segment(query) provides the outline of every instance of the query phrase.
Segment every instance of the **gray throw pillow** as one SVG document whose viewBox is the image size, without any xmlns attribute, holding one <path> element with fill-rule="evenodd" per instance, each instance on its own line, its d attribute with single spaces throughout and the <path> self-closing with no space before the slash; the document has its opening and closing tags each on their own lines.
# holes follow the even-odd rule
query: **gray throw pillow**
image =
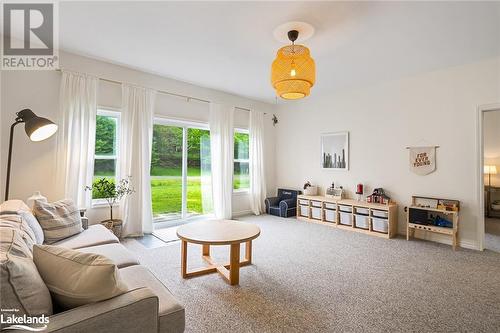
<svg viewBox="0 0 500 333">
<path fill-rule="evenodd" d="M 29 316 L 51 315 L 53 313 L 51 296 L 32 259 L 30 251 L 21 237 L 19 230 L 12 228 L 0 227 L 0 309 L 17 309 L 16 316 L 21 316 L 25 314 Z"/>
<path fill-rule="evenodd" d="M 65 199 L 52 203 L 48 203 L 38 200 L 34 202 L 33 212 L 43 231 L 46 244 L 52 244 L 63 239 L 79 233 L 83 231 L 80 213 L 71 199 Z"/>
</svg>

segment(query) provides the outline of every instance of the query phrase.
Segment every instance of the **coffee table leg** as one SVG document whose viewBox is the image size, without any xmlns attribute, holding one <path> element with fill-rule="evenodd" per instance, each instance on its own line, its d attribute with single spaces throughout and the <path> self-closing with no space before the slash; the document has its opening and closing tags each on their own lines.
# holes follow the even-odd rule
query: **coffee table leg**
<svg viewBox="0 0 500 333">
<path fill-rule="evenodd" d="M 209 256 L 210 254 L 210 245 L 204 245 L 206 244 L 202 245 L 202 255 L 205 256 Z"/>
<path fill-rule="evenodd" d="M 231 285 L 237 285 L 239 282 L 239 274 L 240 252 L 240 244 L 238 243 L 236 244 L 231 244 L 230 247 L 230 258 L 229 277 L 229 281 Z"/>
<path fill-rule="evenodd" d="M 181 242 L 181 274 L 183 278 L 186 278 L 187 276 L 187 242 L 183 240 Z"/>
<path fill-rule="evenodd" d="M 248 241 L 246 242 L 245 253 L 245 258 L 246 264 L 251 264 L 252 260 L 252 241 Z"/>
</svg>

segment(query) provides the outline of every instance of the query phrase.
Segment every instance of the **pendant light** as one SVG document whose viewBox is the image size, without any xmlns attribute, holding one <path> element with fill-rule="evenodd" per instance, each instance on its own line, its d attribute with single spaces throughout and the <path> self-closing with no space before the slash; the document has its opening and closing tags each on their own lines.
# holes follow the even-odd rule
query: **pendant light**
<svg viewBox="0 0 500 333">
<path fill-rule="evenodd" d="M 299 99 L 308 96 L 311 88 L 315 82 L 315 61 L 311 58 L 309 49 L 302 45 L 294 45 L 299 35 L 298 30 L 290 30 L 287 35 L 292 44 L 283 47 L 278 50 L 276 58 L 272 63 L 271 72 L 271 82 L 273 87 L 276 91 L 276 95 L 284 99 Z"/>
</svg>

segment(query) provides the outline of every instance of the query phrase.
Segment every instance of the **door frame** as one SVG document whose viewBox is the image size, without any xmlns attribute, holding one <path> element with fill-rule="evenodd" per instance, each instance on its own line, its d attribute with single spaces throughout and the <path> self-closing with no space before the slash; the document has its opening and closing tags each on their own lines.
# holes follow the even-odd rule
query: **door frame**
<svg viewBox="0 0 500 333">
<path fill-rule="evenodd" d="M 485 219 L 484 212 L 485 214 L 484 206 L 485 202 L 484 193 L 484 125 L 484 112 L 500 111 L 500 103 L 493 103 L 491 104 L 486 104 L 478 106 L 477 111 L 477 129 L 476 146 L 478 147 L 477 151 L 476 170 L 476 196 L 478 204 L 479 218 L 477 225 L 477 240 L 478 248 L 481 252 L 484 250 L 485 236 Z"/>
</svg>

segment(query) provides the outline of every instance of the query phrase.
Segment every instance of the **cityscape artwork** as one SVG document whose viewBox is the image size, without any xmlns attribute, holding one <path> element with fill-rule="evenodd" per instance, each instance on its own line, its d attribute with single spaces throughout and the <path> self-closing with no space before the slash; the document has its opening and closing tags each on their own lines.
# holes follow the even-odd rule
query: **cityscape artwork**
<svg viewBox="0 0 500 333">
<path fill-rule="evenodd" d="M 337 132 L 335 133 L 329 133 L 321 135 L 322 168 L 327 169 L 348 170 L 349 166 L 349 132 Z"/>
</svg>

